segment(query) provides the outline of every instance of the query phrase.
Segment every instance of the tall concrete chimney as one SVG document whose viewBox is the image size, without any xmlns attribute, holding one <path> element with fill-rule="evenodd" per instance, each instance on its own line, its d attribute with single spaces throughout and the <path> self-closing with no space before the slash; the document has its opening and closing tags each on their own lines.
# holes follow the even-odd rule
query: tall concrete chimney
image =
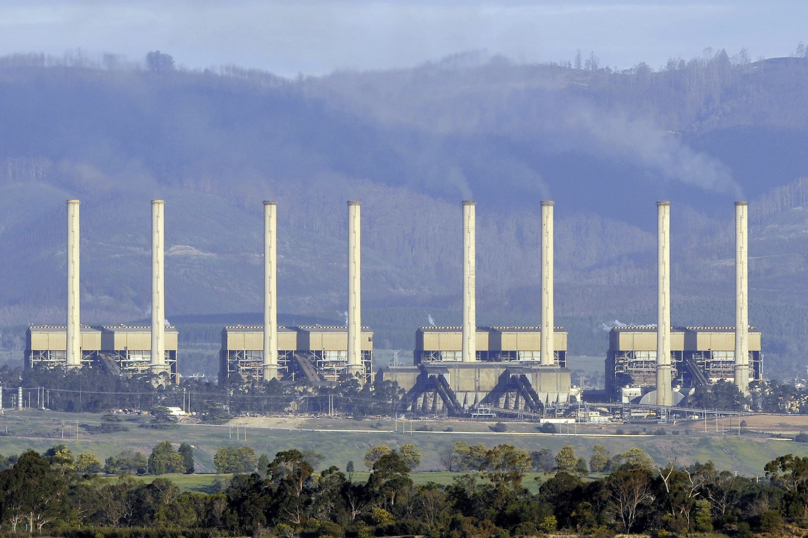
<svg viewBox="0 0 808 538">
<path fill-rule="evenodd" d="M 164 261 L 164 200 L 152 200 L 152 319 L 151 342 L 151 368 L 153 373 L 165 372 L 165 313 L 164 290 L 165 286 Z"/>
<path fill-rule="evenodd" d="M 462 362 L 476 362 L 476 245 L 476 202 L 463 200 L 463 315 L 462 338 Z"/>
<path fill-rule="evenodd" d="M 22 385 L 18 387 L 17 398 L 17 409 L 19 410 L 23 410 L 24 408 L 23 391 Z"/>
<path fill-rule="evenodd" d="M 263 379 L 267 381 L 277 377 L 278 359 L 278 350 L 277 329 L 276 266 L 277 252 L 276 201 L 264 201 L 264 260 L 265 264 L 264 271 L 264 330 L 263 353 Z"/>
<path fill-rule="evenodd" d="M 658 204 L 658 312 L 657 335 L 657 380 L 656 405 L 672 406 L 672 387 L 670 355 L 671 350 L 670 339 L 671 326 L 670 313 L 670 202 L 661 200 Z"/>
<path fill-rule="evenodd" d="M 75 368 L 81 367 L 81 354 L 80 289 L 80 200 L 67 200 L 67 311 L 66 334 L 66 367 Z"/>
<path fill-rule="evenodd" d="M 554 365 L 555 361 L 554 338 L 554 245 L 553 241 L 554 235 L 554 201 L 541 201 L 542 234 L 541 239 L 542 273 L 541 331 L 540 364 L 546 366 Z"/>
<path fill-rule="evenodd" d="M 736 321 L 735 344 L 735 364 L 734 381 L 739 390 L 745 395 L 749 396 L 749 365 L 748 361 L 749 355 L 748 326 L 748 266 L 747 201 L 739 201 L 735 203 L 736 213 Z"/>
<path fill-rule="evenodd" d="M 348 373 L 353 376 L 361 376 L 365 373 L 362 365 L 361 326 L 361 225 L 360 202 L 356 200 L 348 201 L 348 278 L 349 282 L 348 289 Z"/>
</svg>

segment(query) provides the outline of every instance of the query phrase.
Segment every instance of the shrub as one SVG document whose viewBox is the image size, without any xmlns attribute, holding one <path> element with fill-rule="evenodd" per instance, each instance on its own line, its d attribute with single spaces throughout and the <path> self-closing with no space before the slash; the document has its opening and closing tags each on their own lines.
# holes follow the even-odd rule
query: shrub
<svg viewBox="0 0 808 538">
<path fill-rule="evenodd" d="M 507 431 L 507 426 L 505 423 L 501 422 L 497 422 L 497 423 L 493 425 L 489 425 L 489 429 L 492 431 L 497 432 L 503 432 Z"/>
<path fill-rule="evenodd" d="M 557 521 L 556 517 L 551 515 L 552 516 L 546 516 L 543 520 L 540 525 L 540 529 L 545 533 L 552 533 L 556 531 L 557 527 Z"/>
<path fill-rule="evenodd" d="M 544 433 L 556 433 L 558 432 L 557 427 L 552 423 L 546 422 L 538 426 L 538 430 Z"/>
<path fill-rule="evenodd" d="M 775 534 L 783 527 L 783 519 L 777 510 L 767 510 L 762 513 L 760 517 L 760 527 L 763 531 Z"/>
</svg>

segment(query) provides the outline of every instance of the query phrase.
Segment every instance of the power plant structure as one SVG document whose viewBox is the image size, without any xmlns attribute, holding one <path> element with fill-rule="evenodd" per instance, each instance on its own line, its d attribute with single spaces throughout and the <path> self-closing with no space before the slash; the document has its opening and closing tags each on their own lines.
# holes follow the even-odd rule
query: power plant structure
<svg viewBox="0 0 808 538">
<path fill-rule="evenodd" d="M 165 318 L 164 271 L 164 200 L 152 200 L 152 327 L 126 326 L 128 325 L 92 327 L 81 325 L 80 309 L 80 200 L 67 200 L 67 313 L 65 326 L 33 325 L 27 329 L 24 362 L 25 368 L 46 367 L 78 368 L 89 365 L 99 366 L 108 372 L 125 375 L 149 373 L 165 374 L 172 383 L 179 383 L 179 373 L 177 365 L 178 336 L 177 329 L 168 325 Z"/>
<path fill-rule="evenodd" d="M 361 225 L 360 202 L 352 199 L 348 204 L 348 305 L 346 326 L 321 326 L 279 327 L 277 323 L 276 266 L 277 252 L 276 202 L 264 201 L 264 236 L 265 240 L 264 259 L 264 326 L 228 326 L 223 329 L 219 374 L 220 383 L 275 378 L 281 380 L 307 379 L 312 382 L 336 382 L 349 376 L 365 382 L 372 379 L 373 333 L 369 328 L 361 326 Z"/>
<path fill-rule="evenodd" d="M 278 345 L 276 375 L 279 380 L 289 381 L 306 379 L 313 383 L 341 381 L 350 372 L 348 348 L 349 339 L 347 327 L 333 326 L 303 326 L 299 327 L 276 327 Z M 264 326 L 226 326 L 222 332 L 219 379 L 219 383 L 256 381 L 263 378 L 264 369 L 262 343 L 265 336 Z M 360 381 L 365 382 L 371 379 L 373 353 L 373 331 L 363 326 L 360 335 Z"/>
<path fill-rule="evenodd" d="M 689 389 L 722 381 L 733 382 L 743 394 L 749 395 L 749 381 L 762 379 L 763 370 L 760 330 L 748 325 L 748 261 L 747 202 L 741 201 L 735 203 L 736 256 L 735 263 L 736 276 L 735 313 L 736 325 L 732 327 L 698 326 L 672 327 L 670 313 L 671 304 L 670 287 L 670 202 L 659 201 L 658 206 L 658 323 L 653 326 L 616 327 L 611 330 L 606 362 L 606 393 L 611 400 L 648 404 L 667 407 L 678 404 L 685 396 Z"/>
<path fill-rule="evenodd" d="M 670 366 L 672 385 L 680 387 L 692 387 L 711 384 L 721 381 L 735 382 L 735 327 L 707 327 L 674 327 L 670 329 Z M 612 400 L 638 403 L 640 398 L 656 387 L 658 366 L 657 361 L 657 328 L 652 326 L 627 326 L 613 328 L 609 335 L 609 347 L 606 363 L 606 393 Z M 754 380 L 760 380 L 762 376 L 761 343 L 761 331 L 751 326 L 748 331 L 748 355 L 752 366 L 750 376 Z M 671 403 L 677 405 L 684 395 L 674 390 L 675 400 Z"/>
<path fill-rule="evenodd" d="M 26 346 L 24 358 L 24 365 L 26 369 L 44 366 L 48 368 L 94 366 L 116 375 L 132 375 L 152 373 L 152 334 L 151 327 L 122 325 L 93 327 L 84 325 L 80 328 L 79 336 L 80 362 L 75 365 L 67 363 L 67 326 L 38 325 L 29 327 L 26 332 Z M 177 366 L 178 332 L 175 327 L 164 327 L 164 371 L 172 383 L 177 383 L 179 379 Z"/>
<path fill-rule="evenodd" d="M 542 201 L 542 328 L 534 327 L 476 327 L 475 202 L 463 201 L 463 325 L 459 327 L 420 327 L 417 332 L 413 366 L 389 366 L 378 370 L 376 381 L 394 381 L 407 392 L 401 405 L 405 410 L 418 414 L 446 414 L 454 416 L 464 416 L 481 407 L 502 414 L 543 416 L 546 407 L 568 404 L 571 400 L 571 377 L 566 365 L 567 333 L 553 324 L 553 202 Z"/>
<path fill-rule="evenodd" d="M 541 201 L 540 326 L 476 326 L 476 203 L 462 202 L 462 325 L 453 327 L 421 327 L 416 330 L 413 365 L 384 367 L 375 374 L 375 381 L 394 381 L 407 392 L 400 405 L 411 413 L 465 416 L 482 407 L 502 415 L 543 416 L 550 407 L 561 409 L 578 399 L 567 368 L 568 334 L 554 323 L 554 264 L 553 201 Z M 606 392 L 609 400 L 664 407 L 676 406 L 695 386 L 731 381 L 748 396 L 750 382 L 762 379 L 761 331 L 748 323 L 748 231 L 747 202 L 735 203 L 736 259 L 735 326 L 671 326 L 671 203 L 663 200 L 657 203 L 657 324 L 646 326 L 616 327 L 610 331 L 606 364 Z M 264 322 L 262 326 L 227 325 L 222 332 L 219 374 L 220 384 L 265 380 L 293 381 L 305 379 L 313 383 L 332 383 L 353 378 L 365 383 L 373 379 L 373 331 L 361 325 L 361 202 L 348 200 L 347 310 L 346 326 L 279 326 L 277 307 L 277 202 L 264 201 Z M 179 380 L 177 361 L 178 333 L 165 319 L 164 200 L 152 200 L 152 326 L 87 326 L 81 324 L 80 277 L 80 200 L 67 200 L 67 309 L 65 326 L 31 325 L 26 334 L 25 367 L 74 368 L 90 365 L 118 375 L 165 374 L 173 383 Z"/>
</svg>

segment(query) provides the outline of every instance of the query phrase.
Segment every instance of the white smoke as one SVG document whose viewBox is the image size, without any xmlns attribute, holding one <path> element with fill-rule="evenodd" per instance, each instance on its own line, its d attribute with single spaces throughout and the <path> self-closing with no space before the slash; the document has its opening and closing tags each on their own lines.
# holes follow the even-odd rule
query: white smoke
<svg viewBox="0 0 808 538">
<path fill-rule="evenodd" d="M 518 119 L 511 118 L 524 133 L 531 133 L 544 144 L 547 150 L 560 153 L 575 150 L 614 160 L 628 162 L 645 171 L 647 177 L 658 180 L 679 182 L 715 192 L 730 194 L 739 199 L 743 198 L 742 188 L 732 177 L 731 170 L 723 162 L 707 154 L 693 150 L 675 133 L 662 127 L 652 118 L 646 115 L 633 115 L 623 110 L 606 108 L 581 98 L 571 98 L 551 89 L 541 93 L 541 100 L 531 93 L 518 110 L 533 109 Z"/>
<path fill-rule="evenodd" d="M 614 328 L 627 327 L 652 328 L 656 328 L 656 324 L 641 324 L 623 323 L 616 319 L 610 323 L 601 323 L 600 327 L 603 331 L 608 332 Z"/>
<path fill-rule="evenodd" d="M 706 190 L 731 194 L 739 199 L 743 197 L 742 189 L 733 179 L 730 169 L 722 162 L 706 154 L 697 152 L 687 146 L 672 133 L 657 126 L 652 120 L 643 117 L 630 118 L 620 113 L 608 113 L 588 107 L 582 107 L 577 114 L 572 116 L 568 125 L 573 131 L 582 130 L 586 137 L 591 139 L 598 150 L 613 154 L 618 154 L 664 180 L 672 180 L 700 187 Z"/>
<path fill-rule="evenodd" d="M 431 314 L 428 314 L 428 320 L 429 326 L 436 326 L 435 322 Z"/>
<path fill-rule="evenodd" d="M 469 200 L 473 199 L 472 192 L 467 177 L 459 167 L 455 166 L 450 169 L 450 171 L 445 180 L 448 185 L 456 189 L 461 195 L 464 200 Z"/>
<path fill-rule="evenodd" d="M 348 318 L 349 318 L 347 310 L 343 312 L 345 326 L 348 326 Z"/>
<path fill-rule="evenodd" d="M 171 327 L 171 325 L 168 319 L 166 319 L 168 318 L 164 319 L 164 326 L 167 327 Z"/>
</svg>

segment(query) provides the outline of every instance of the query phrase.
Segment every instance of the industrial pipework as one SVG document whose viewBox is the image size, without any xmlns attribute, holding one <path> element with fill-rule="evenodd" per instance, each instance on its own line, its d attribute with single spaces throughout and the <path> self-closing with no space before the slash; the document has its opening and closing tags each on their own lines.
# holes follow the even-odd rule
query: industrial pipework
<svg viewBox="0 0 808 538">
<path fill-rule="evenodd" d="M 66 334 L 66 367 L 75 368 L 81 367 L 81 358 L 82 354 L 81 345 L 80 298 L 80 200 L 67 200 L 67 311 Z"/>
<path fill-rule="evenodd" d="M 476 202 L 467 200 L 463 203 L 463 315 L 462 338 L 462 363 L 476 362 L 477 358 L 476 347 L 476 211 Z"/>
<path fill-rule="evenodd" d="M 748 256 L 747 213 L 748 206 L 746 201 L 737 201 L 735 205 L 736 211 L 736 314 L 735 341 L 735 363 L 734 382 L 738 389 L 745 395 L 749 396 L 749 352 L 748 321 Z"/>
<path fill-rule="evenodd" d="M 541 201 L 541 248 L 542 264 L 541 268 L 542 282 L 541 313 L 541 329 L 540 362 L 541 366 L 552 366 L 555 362 L 554 335 L 554 231 L 554 201 Z"/>
<path fill-rule="evenodd" d="M 277 243 L 277 232 L 276 201 L 264 201 L 264 208 L 264 289 L 265 293 L 264 300 L 264 325 L 263 348 L 263 379 L 267 381 L 277 377 L 278 365 L 277 309 L 277 300 L 276 293 L 277 289 L 276 278 Z"/>
<path fill-rule="evenodd" d="M 347 356 L 348 373 L 352 376 L 357 376 L 364 378 L 364 371 L 362 363 L 361 332 L 361 223 L 360 202 L 352 199 L 348 204 L 348 321 L 348 333 Z"/>
<path fill-rule="evenodd" d="M 670 335 L 671 331 L 670 308 L 670 202 L 661 200 L 658 204 L 658 307 L 657 342 L 656 405 L 667 406 L 672 406 L 671 351 Z"/>
<path fill-rule="evenodd" d="M 165 314 L 164 291 L 165 278 L 164 271 L 164 200 L 152 200 L 152 318 L 151 341 L 151 369 L 153 373 L 161 373 L 166 371 L 165 366 Z"/>
</svg>

